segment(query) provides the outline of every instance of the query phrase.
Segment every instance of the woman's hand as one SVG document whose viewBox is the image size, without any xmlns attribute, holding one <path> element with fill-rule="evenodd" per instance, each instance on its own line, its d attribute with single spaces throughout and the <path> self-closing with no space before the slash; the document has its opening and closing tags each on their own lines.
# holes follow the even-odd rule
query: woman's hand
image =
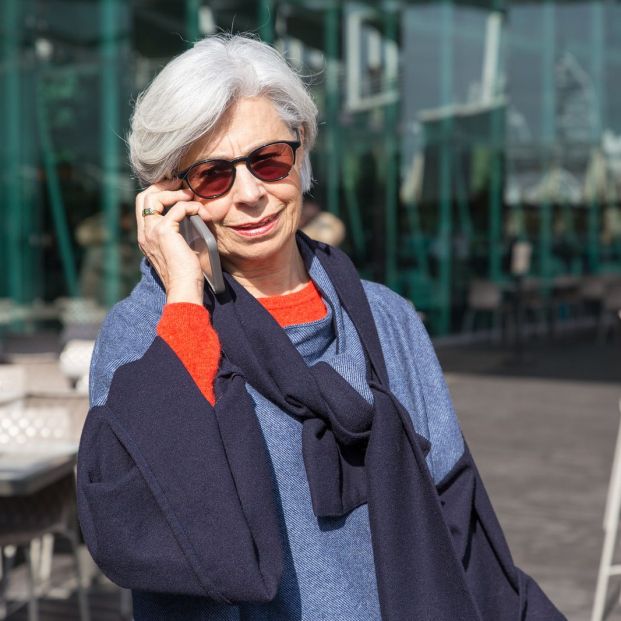
<svg viewBox="0 0 621 621">
<path fill-rule="evenodd" d="M 152 185 L 136 196 L 137 237 L 140 248 L 156 270 L 165 287 L 168 302 L 187 302 L 203 305 L 204 277 L 197 257 L 180 233 L 180 222 L 189 216 L 197 214 L 205 220 L 209 220 L 209 214 L 202 203 L 192 200 L 194 195 L 190 189 L 180 188 L 181 180 L 166 180 Z M 143 217 L 143 209 L 151 209 L 154 213 Z"/>
</svg>

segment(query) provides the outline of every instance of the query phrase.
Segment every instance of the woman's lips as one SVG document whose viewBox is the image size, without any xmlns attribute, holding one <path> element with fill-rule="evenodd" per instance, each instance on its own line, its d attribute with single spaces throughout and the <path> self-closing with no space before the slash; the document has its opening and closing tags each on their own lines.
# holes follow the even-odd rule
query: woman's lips
<svg viewBox="0 0 621 621">
<path fill-rule="evenodd" d="M 280 214 L 280 212 L 252 223 L 230 226 L 235 232 L 245 237 L 255 237 L 263 235 L 269 232 L 273 229 Z"/>
</svg>

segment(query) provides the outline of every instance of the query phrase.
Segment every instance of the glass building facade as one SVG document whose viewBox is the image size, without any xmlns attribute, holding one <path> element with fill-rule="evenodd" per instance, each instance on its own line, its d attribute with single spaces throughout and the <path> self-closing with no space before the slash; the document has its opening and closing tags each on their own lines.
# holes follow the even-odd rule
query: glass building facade
<svg viewBox="0 0 621 621">
<path fill-rule="evenodd" d="M 25 306 L 62 297 L 88 297 L 107 307 L 126 294 L 136 280 L 139 255 L 134 239 L 133 202 L 137 188 L 129 170 L 125 142 L 132 101 L 167 60 L 184 51 L 194 40 L 217 31 L 252 32 L 275 45 L 307 77 L 320 110 L 320 135 L 312 159 L 316 181 L 312 199 L 342 219 L 348 231 L 344 246 L 366 277 L 382 281 L 409 298 L 424 312 L 432 333 L 443 334 L 459 329 L 469 283 L 476 277 L 500 283 L 510 281 L 510 251 L 516 239 L 532 243 L 531 275 L 550 288 L 556 278 L 621 271 L 621 4 L 615 0 L 567 1 L 453 0 L 384 2 L 189 0 L 0 0 L 0 255 L 0 297 Z"/>
</svg>

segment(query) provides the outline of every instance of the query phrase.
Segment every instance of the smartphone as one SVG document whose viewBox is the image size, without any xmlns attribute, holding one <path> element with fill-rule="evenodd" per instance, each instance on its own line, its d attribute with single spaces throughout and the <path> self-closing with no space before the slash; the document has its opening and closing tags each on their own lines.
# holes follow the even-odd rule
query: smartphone
<svg viewBox="0 0 621 621">
<path fill-rule="evenodd" d="M 202 271 L 207 282 L 215 294 L 219 294 L 225 292 L 225 287 L 217 245 L 215 238 L 203 220 L 198 215 L 194 215 L 184 220 L 180 224 L 180 232 L 190 247 L 198 256 Z"/>
</svg>

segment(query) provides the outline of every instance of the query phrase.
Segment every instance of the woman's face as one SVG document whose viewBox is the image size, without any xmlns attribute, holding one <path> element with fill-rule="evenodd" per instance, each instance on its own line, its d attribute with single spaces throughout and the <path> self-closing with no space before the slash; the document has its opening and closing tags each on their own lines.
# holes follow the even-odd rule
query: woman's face
<svg viewBox="0 0 621 621">
<path fill-rule="evenodd" d="M 277 266 L 279 261 L 290 262 L 301 211 L 301 192 L 300 169 L 304 153 L 301 146 L 296 153 L 295 164 L 286 178 L 273 182 L 266 182 L 254 177 L 243 162 L 237 164 L 234 184 L 226 194 L 213 199 L 195 198 L 206 206 L 212 220 L 207 223 L 216 238 L 223 265 L 231 272 L 261 269 L 262 265 Z M 197 141 L 188 152 L 181 163 L 180 169 L 184 170 L 197 161 L 207 159 L 223 159 L 230 160 L 247 155 L 259 146 L 279 140 L 296 141 L 296 136 L 280 118 L 275 108 L 266 97 L 240 99 L 231 107 L 218 130 L 207 138 Z"/>
</svg>

